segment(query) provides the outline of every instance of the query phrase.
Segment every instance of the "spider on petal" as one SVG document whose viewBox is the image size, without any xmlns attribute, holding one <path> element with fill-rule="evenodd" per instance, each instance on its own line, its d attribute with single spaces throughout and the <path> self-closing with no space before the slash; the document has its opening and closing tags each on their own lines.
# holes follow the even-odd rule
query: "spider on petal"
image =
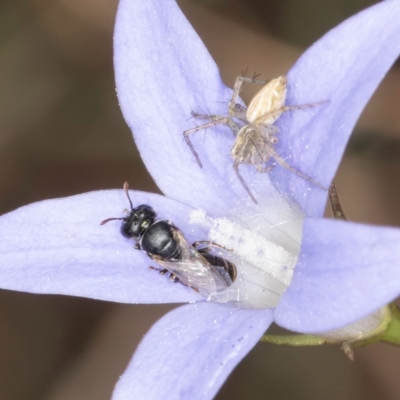
<svg viewBox="0 0 400 400">
<path fill-rule="evenodd" d="M 218 69 L 174 1 L 139 1 L 121 0 L 116 22 L 114 55 L 118 96 L 125 119 L 132 130 L 144 161 L 165 196 L 136 191 L 135 198 L 141 204 L 150 204 L 162 215 L 173 220 L 191 242 L 212 232 L 231 240 L 229 228 L 239 224 L 253 245 L 253 235 L 269 234 L 272 226 L 281 231 L 280 241 L 284 241 L 288 232 L 295 233 L 287 242 L 298 257 L 293 264 L 293 276 L 282 292 L 271 298 L 262 310 L 241 309 L 206 301 L 198 293 L 181 285 L 169 285 L 158 274 L 146 273 L 139 266 L 146 266 L 149 258 L 141 251 L 132 251 L 132 241 L 121 239 L 116 226 L 110 225 L 115 234 L 99 227 L 98 222 L 122 200 L 122 190 L 93 192 L 78 196 L 36 203 L 0 217 L 1 288 L 38 293 L 57 293 L 125 303 L 188 303 L 168 313 L 146 334 L 114 390 L 113 400 L 175 398 L 212 399 L 232 371 L 260 339 L 273 321 L 292 331 L 315 334 L 335 330 L 362 318 L 396 298 L 400 292 L 400 230 L 322 218 L 326 197 L 325 191 L 304 189 L 304 183 L 292 174 L 272 174 L 271 179 L 255 173 L 251 183 L 260 205 L 251 204 L 245 191 L 228 185 L 231 163 L 222 166 L 217 158 L 215 167 L 202 171 L 189 158 L 182 157 L 182 134 L 187 117 L 194 103 L 203 108 L 231 94 L 220 80 Z M 333 29 L 299 59 L 288 75 L 294 87 L 290 94 L 292 104 L 300 104 L 304 94 L 313 89 L 317 99 L 330 99 L 330 107 L 322 107 L 316 119 L 299 125 L 300 113 L 293 115 L 292 130 L 282 130 L 283 139 L 301 170 L 310 171 L 318 165 L 318 180 L 327 185 L 334 175 L 355 122 L 378 84 L 400 52 L 399 2 L 388 0 L 365 10 Z M 287 220 L 280 207 L 267 210 L 262 201 L 270 202 L 274 195 L 288 197 L 298 205 L 306 216 L 298 225 L 285 230 Z M 191 213 L 202 209 L 211 219 L 211 228 L 192 225 Z M 302 141 L 305 131 L 310 139 L 306 155 Z M 254 287 L 268 273 L 254 275 Z M 231 210 L 237 202 L 242 202 L 242 209 Z M 237 253 L 244 238 L 239 235 Z M 99 380 L 97 375 L 93 385 L 97 389 Z"/>
<path fill-rule="evenodd" d="M 281 166 L 323 190 L 327 189 L 309 176 L 290 165 L 275 151 L 274 147 L 278 142 L 277 134 L 279 130 L 274 124 L 284 112 L 310 108 L 327 102 L 325 101 L 301 105 L 285 105 L 287 89 L 287 79 L 284 75 L 269 81 L 260 80 L 255 77 L 251 78 L 241 75 L 236 78 L 231 99 L 228 106 L 228 116 L 199 114 L 192 111 L 193 118 L 202 119 L 207 119 L 211 121 L 183 132 L 185 140 L 195 157 L 198 164 L 202 168 L 202 162 L 191 141 L 189 135 L 203 129 L 221 124 L 227 125 L 232 131 L 235 137 L 235 141 L 231 150 L 231 155 L 234 160 L 233 167 L 239 180 L 253 201 L 258 202 L 240 173 L 239 168 L 240 164 L 254 165 L 258 172 L 270 172 L 276 164 L 265 165 L 272 158 Z M 265 85 L 252 99 L 247 109 L 237 102 L 244 82 Z M 245 123 L 244 125 L 237 123 L 235 119 Z"/>
</svg>

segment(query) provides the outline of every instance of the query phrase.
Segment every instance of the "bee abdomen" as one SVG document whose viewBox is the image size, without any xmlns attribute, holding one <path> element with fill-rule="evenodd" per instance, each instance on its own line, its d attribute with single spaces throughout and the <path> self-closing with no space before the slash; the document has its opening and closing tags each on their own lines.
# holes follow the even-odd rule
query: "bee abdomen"
<svg viewBox="0 0 400 400">
<path fill-rule="evenodd" d="M 221 257 L 219 257 L 209 253 L 204 253 L 200 251 L 199 251 L 204 258 L 220 272 L 222 268 L 229 276 L 231 282 L 227 282 L 229 287 L 236 279 L 237 275 L 237 270 L 235 265 L 229 261 Z M 221 276 L 223 276 L 222 273 Z"/>
</svg>

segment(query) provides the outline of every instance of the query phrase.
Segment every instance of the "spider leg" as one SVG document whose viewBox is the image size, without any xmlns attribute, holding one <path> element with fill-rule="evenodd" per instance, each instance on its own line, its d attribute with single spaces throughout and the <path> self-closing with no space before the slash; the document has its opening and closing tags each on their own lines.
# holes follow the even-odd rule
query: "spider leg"
<svg viewBox="0 0 400 400">
<path fill-rule="evenodd" d="M 272 118 L 276 120 L 280 117 L 280 115 L 286 112 L 294 110 L 302 110 L 318 106 L 325 103 L 329 101 L 325 101 L 327 100 L 319 102 L 300 105 L 293 105 L 283 106 L 271 111 L 267 112 L 259 117 L 255 120 L 253 122 L 254 125 L 262 125 L 264 121 Z"/>
<path fill-rule="evenodd" d="M 266 148 L 272 158 L 281 166 L 285 168 L 294 174 L 311 183 L 315 186 L 319 188 L 319 189 L 326 190 L 326 188 L 309 176 L 293 167 L 289 164 L 270 147 Z"/>
<path fill-rule="evenodd" d="M 240 173 L 239 168 L 239 164 L 236 160 L 233 165 L 234 170 L 239 180 L 246 191 L 255 204 L 259 204 L 258 203 L 256 199 L 250 190 L 245 181 Z"/>
<path fill-rule="evenodd" d="M 194 128 L 184 131 L 183 134 L 185 141 L 195 157 L 198 164 L 202 169 L 202 164 L 199 155 L 195 149 L 189 137 L 189 135 L 198 131 L 221 124 L 226 124 L 230 127 L 229 122 L 230 118 L 221 116 L 211 115 L 207 117 L 211 120 L 208 123 L 194 127 Z M 201 118 L 206 117 L 205 114 L 201 116 Z M 193 115 L 202 115 L 193 113 Z"/>
<path fill-rule="evenodd" d="M 245 119 L 245 113 L 246 109 L 240 105 L 237 101 L 239 96 L 242 89 L 243 83 L 250 83 L 262 85 L 265 85 L 268 81 L 256 79 L 256 75 L 252 78 L 241 75 L 236 77 L 235 83 L 233 88 L 232 97 L 229 103 L 228 110 L 229 115 L 233 117 Z"/>
<path fill-rule="evenodd" d="M 335 185 L 335 184 L 333 180 L 329 188 L 329 197 L 333 213 L 335 218 L 338 219 L 347 220 L 340 202 L 338 196 Z"/>
</svg>

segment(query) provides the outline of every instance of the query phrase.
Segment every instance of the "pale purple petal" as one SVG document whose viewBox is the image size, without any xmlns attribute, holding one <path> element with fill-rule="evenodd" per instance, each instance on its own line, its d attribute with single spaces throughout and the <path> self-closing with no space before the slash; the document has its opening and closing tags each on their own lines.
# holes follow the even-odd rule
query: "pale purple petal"
<svg viewBox="0 0 400 400">
<path fill-rule="evenodd" d="M 224 215 L 230 206 L 244 198 L 251 202 L 250 198 L 236 176 L 230 151 L 234 140 L 232 133 L 227 127 L 219 126 L 193 135 L 192 140 L 203 164 L 203 168 L 199 167 L 193 154 L 184 140 L 183 131 L 203 123 L 190 118 L 192 111 L 226 115 L 228 102 L 232 91 L 223 85 L 217 67 L 203 44 L 173 0 L 166 0 L 161 3 L 155 0 L 137 1 L 122 0 L 119 5 L 114 36 L 114 61 L 118 96 L 125 119 L 132 130 L 143 160 L 159 187 L 168 197 L 176 199 L 195 208 L 200 208 L 212 215 Z M 267 174 L 260 174 L 252 167 L 242 167 L 242 174 L 257 199 L 267 198 L 276 191 Z"/>
<path fill-rule="evenodd" d="M 292 281 L 275 311 L 274 318 L 279 325 L 295 331 L 314 333 L 342 327 L 373 312 L 396 298 L 400 292 L 400 229 L 385 227 L 373 227 L 366 225 L 327 219 L 306 219 L 305 224 L 300 256 Z"/>
<path fill-rule="evenodd" d="M 215 64 L 197 36 L 172 0 L 165 1 L 161 6 L 150 1 L 131 2 L 124 0 L 120 3 L 115 32 L 115 63 L 117 87 L 124 116 L 132 129 L 143 158 L 159 186 L 168 196 L 217 214 L 221 213 L 240 196 L 246 196 L 233 171 L 229 151 L 234 139 L 225 127 L 212 128 L 207 134 L 197 133 L 192 139 L 205 166 L 201 171 L 182 137 L 182 131 L 193 126 L 195 122 L 187 120 L 192 110 L 224 114 L 227 106 L 219 103 L 229 100 L 230 92 L 223 87 Z M 397 1 L 388 0 L 353 17 L 327 34 L 304 54 L 289 74 L 289 104 L 304 104 L 326 100 L 330 102 L 308 110 L 290 112 L 277 124 L 281 127 L 279 152 L 288 158 L 289 163 L 327 187 L 336 169 L 353 126 L 365 104 L 400 51 L 398 18 L 400 5 Z M 321 216 L 327 194 L 280 167 L 271 172 L 275 184 L 303 207 L 308 215 Z M 253 167 L 241 166 L 242 173 L 257 198 L 267 197 L 270 186 L 268 176 L 255 172 Z"/>
<path fill-rule="evenodd" d="M 205 166 L 202 170 L 197 164 L 193 155 L 183 139 L 183 131 L 194 125 L 189 120 L 192 110 L 207 109 L 214 106 L 221 111 L 225 108 L 218 103 L 229 97 L 229 92 L 221 82 L 218 69 L 207 50 L 173 0 L 142 0 L 138 1 L 122 0 L 119 5 L 114 36 L 114 58 L 117 90 L 120 103 L 125 119 L 132 130 L 143 159 L 149 171 L 162 191 L 169 196 L 196 207 L 221 213 L 226 209 L 226 199 L 230 197 L 232 192 L 231 183 L 222 179 L 229 156 L 229 144 L 233 139 L 227 135 L 212 141 L 207 140 L 207 148 L 220 153 L 225 162 L 219 162 L 212 166 L 205 161 Z M 201 157 L 205 154 L 200 147 Z"/>
<path fill-rule="evenodd" d="M 385 0 L 371 7 L 344 22 L 329 32 L 305 52 L 291 70 L 288 76 L 289 85 L 288 104 L 306 104 L 329 99 L 327 104 L 301 111 L 293 111 L 281 117 L 280 124 L 282 139 L 279 151 L 287 156 L 290 163 L 309 175 L 322 184 L 328 187 L 336 171 L 349 137 L 358 118 L 364 107 L 390 67 L 400 54 L 400 2 L 396 0 Z M 314 189 L 305 196 L 304 188 L 307 184 L 281 168 L 277 168 L 272 173 L 274 180 L 282 192 L 292 196 L 309 216 L 322 216 L 324 211 L 326 196 L 325 192 Z"/>
<path fill-rule="evenodd" d="M 109 217 L 125 217 L 124 209 L 130 207 L 126 197 L 122 190 L 99 191 L 71 197 L 40 202 L 23 207 L 0 217 L 0 288 L 37 293 L 49 293 L 73 295 L 120 302 L 139 303 L 158 303 L 194 301 L 203 299 L 192 290 L 180 284 L 175 284 L 148 267 L 150 265 L 157 266 L 146 254 L 133 248 L 134 242 L 123 237 L 120 233 L 121 221 L 112 221 L 100 227 L 100 222 Z M 206 238 L 206 233 L 198 229 L 194 233 L 192 227 L 188 230 L 188 215 L 192 209 L 159 195 L 131 191 L 131 198 L 135 205 L 147 203 L 154 207 L 160 219 L 172 219 L 177 226 L 184 230 L 188 240 L 194 241 Z"/>
<path fill-rule="evenodd" d="M 167 314 L 153 326 L 140 344 L 129 366 L 115 388 L 112 400 L 133 399 L 157 400 L 162 399 L 174 400 L 183 399 L 204 400 L 213 398 L 232 370 L 253 347 L 272 322 L 271 310 L 246 311 L 215 303 L 198 303 L 185 305 Z"/>
</svg>

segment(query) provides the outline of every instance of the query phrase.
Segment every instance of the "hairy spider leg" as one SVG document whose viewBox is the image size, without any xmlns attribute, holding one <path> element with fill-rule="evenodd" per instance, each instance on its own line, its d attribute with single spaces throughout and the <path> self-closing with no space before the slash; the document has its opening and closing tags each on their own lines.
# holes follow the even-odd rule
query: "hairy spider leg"
<svg viewBox="0 0 400 400">
<path fill-rule="evenodd" d="M 274 118 L 278 119 L 283 113 L 294 110 L 302 110 L 315 107 L 322 104 L 326 103 L 327 101 L 326 100 L 320 102 L 312 103 L 301 105 L 290 105 L 279 107 L 279 108 L 275 110 L 269 111 L 262 115 L 258 118 L 251 122 L 253 124 L 251 125 L 259 126 L 263 126 L 263 120 L 271 118 Z"/>
<path fill-rule="evenodd" d="M 235 121 L 233 121 L 231 117 L 227 117 L 216 115 L 205 115 L 192 112 L 192 114 L 195 118 L 202 119 L 209 119 L 210 122 L 195 127 L 191 129 L 187 130 L 183 132 L 184 138 L 187 144 L 195 157 L 198 164 L 202 169 L 202 165 L 203 166 L 198 153 L 195 149 L 189 137 L 189 135 L 198 131 L 222 124 L 223 124 L 229 127 L 235 136 L 239 133 L 240 127 Z"/>
<path fill-rule="evenodd" d="M 228 110 L 229 115 L 233 117 L 241 119 L 246 121 L 246 108 L 240 105 L 237 101 L 238 98 L 242 89 L 243 83 L 250 83 L 262 85 L 266 85 L 269 81 L 261 80 L 254 78 L 246 77 L 242 75 L 236 77 L 234 85 L 231 99 L 229 103 Z"/>
</svg>

